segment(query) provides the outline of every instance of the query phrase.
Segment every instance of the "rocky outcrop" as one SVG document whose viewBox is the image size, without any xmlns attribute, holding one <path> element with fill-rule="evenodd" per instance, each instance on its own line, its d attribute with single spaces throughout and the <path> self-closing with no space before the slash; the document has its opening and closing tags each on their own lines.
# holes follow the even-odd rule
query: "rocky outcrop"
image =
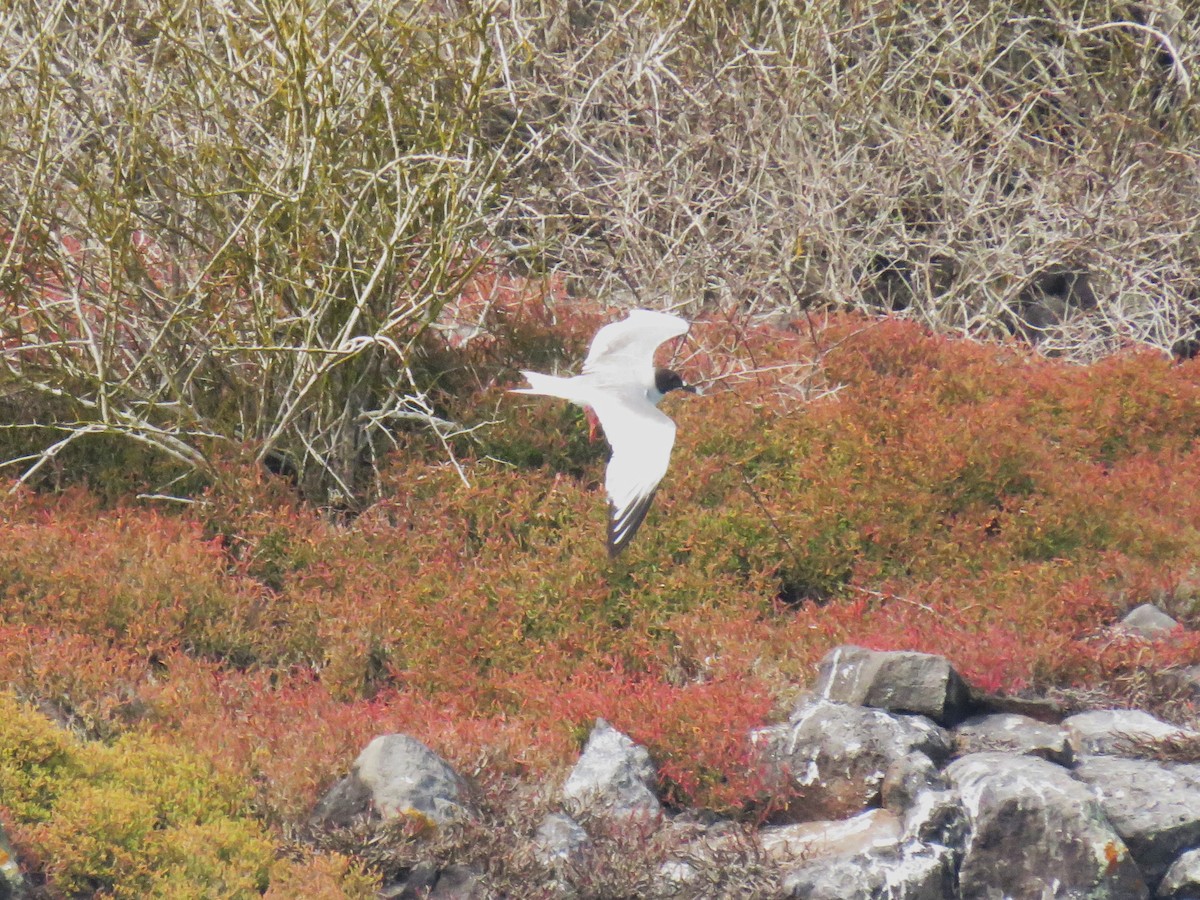
<svg viewBox="0 0 1200 900">
<path fill-rule="evenodd" d="M 952 723 L 962 718 L 970 702 L 968 686 L 944 657 L 924 653 L 874 651 L 852 645 L 838 648 L 826 655 L 820 666 L 813 692 L 825 700 L 927 716 L 940 724 Z"/>
<path fill-rule="evenodd" d="M 1090 711 L 1070 716 L 1062 722 L 1074 751 L 1081 755 L 1121 755 L 1130 752 L 1132 743 L 1192 738 L 1200 739 L 1200 734 L 1165 723 L 1143 711 L 1115 709 Z"/>
<path fill-rule="evenodd" d="M 942 790 L 948 786 L 946 780 L 929 756 L 921 752 L 915 752 L 892 761 L 885 772 L 881 787 L 881 800 L 884 807 L 899 815 L 912 807 L 918 796 L 924 793 Z"/>
<path fill-rule="evenodd" d="M 1192 850 L 1181 855 L 1172 865 L 1159 885 L 1156 896 L 1162 900 L 1192 900 L 1200 896 L 1200 850 Z"/>
<path fill-rule="evenodd" d="M 967 813 L 957 792 L 951 789 L 926 791 L 918 795 L 903 814 L 903 835 L 905 839 L 952 848 L 958 853 L 964 844 L 969 825 Z"/>
<path fill-rule="evenodd" d="M 1027 716 L 1010 713 L 998 713 L 974 716 L 961 723 L 954 731 L 956 753 L 961 754 L 995 751 L 1036 756 L 1061 765 L 1070 765 L 1075 755 L 1065 728 L 1040 722 Z"/>
<path fill-rule="evenodd" d="M 761 846 L 767 856 L 784 865 L 824 858 L 852 855 L 878 848 L 893 847 L 899 842 L 902 832 L 902 821 L 893 813 L 880 809 L 874 809 L 844 820 L 816 821 L 763 828 L 758 835 Z"/>
<path fill-rule="evenodd" d="M 871 851 L 818 863 L 806 864 L 787 874 L 783 880 L 784 896 L 798 900 L 875 900 L 887 897 L 896 900 L 945 900 L 956 897 L 954 853 L 945 847 L 911 843 L 898 847 Z"/>
<path fill-rule="evenodd" d="M 556 796 L 557 806 L 527 836 L 529 857 L 546 872 L 539 896 L 587 894 L 588 869 L 615 829 L 638 828 L 639 844 L 656 848 L 635 893 L 651 897 L 718 896 L 727 867 L 741 865 L 764 895 L 823 900 L 992 900 L 996 898 L 1087 898 L 1091 900 L 1200 899 L 1200 765 L 1135 758 L 1163 742 L 1174 748 L 1200 745 L 1200 735 L 1134 710 L 1094 710 L 1051 722 L 989 707 L 985 694 L 971 693 L 946 660 L 926 654 L 879 653 L 848 646 L 826 656 L 816 690 L 803 696 L 786 723 L 752 731 L 747 742 L 770 796 L 773 818 L 762 828 L 664 809 L 656 793 L 656 773 L 648 751 L 600 719 Z M 462 779 L 425 746 L 401 734 L 374 740 L 318 805 L 313 821 L 333 825 L 418 814 L 436 825 L 473 815 Z M 480 868 L 417 865 L 387 888 L 386 897 L 486 897 L 486 876 Z"/>
<path fill-rule="evenodd" d="M 1034 756 L 981 752 L 951 762 L 946 772 L 967 814 L 968 826 L 958 884 L 963 900 L 1001 896 L 1060 898 L 1088 897 L 1097 900 L 1132 900 L 1149 896 L 1146 885 L 1125 844 L 1106 817 L 1094 794 L 1062 768 Z"/>
<path fill-rule="evenodd" d="M 950 736 L 926 717 L 897 715 L 882 710 L 831 702 L 820 698 L 808 698 L 795 710 L 788 723 L 754 731 L 750 737 L 769 784 L 786 801 L 781 804 L 786 812 L 779 815 L 793 821 L 849 816 L 879 804 L 884 777 L 890 766 L 913 753 L 920 753 L 938 763 L 950 754 Z"/>
<path fill-rule="evenodd" d="M 1156 885 L 1182 851 L 1200 847 L 1200 766 L 1164 764 L 1152 761 L 1091 756 L 1081 761 L 1074 774 L 1093 789 L 1106 815 L 1127 844 L 1150 883 Z"/>
</svg>

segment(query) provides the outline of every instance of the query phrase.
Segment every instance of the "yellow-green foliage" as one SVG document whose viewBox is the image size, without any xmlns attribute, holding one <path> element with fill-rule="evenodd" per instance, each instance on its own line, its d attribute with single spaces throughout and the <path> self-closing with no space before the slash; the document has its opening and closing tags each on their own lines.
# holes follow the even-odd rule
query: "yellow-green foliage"
<svg viewBox="0 0 1200 900">
<path fill-rule="evenodd" d="M 0 788 L 5 805 L 15 821 L 17 838 L 41 864 L 53 888 L 68 894 L 104 892 L 126 898 L 257 897 L 270 887 L 273 876 L 282 881 L 298 881 L 297 864 L 276 862 L 276 843 L 266 829 L 248 813 L 248 791 L 231 777 L 217 775 L 209 761 L 162 738 L 129 733 L 111 745 L 77 740 L 10 694 L 0 694 Z M 367 878 L 342 866 L 355 896 L 366 896 Z"/>
<path fill-rule="evenodd" d="M 19 819 L 36 822 L 48 818 L 61 782 L 77 775 L 79 768 L 71 752 L 73 745 L 69 735 L 41 716 L 20 705 L 9 694 L 0 694 L 0 798 L 7 809 Z"/>
</svg>

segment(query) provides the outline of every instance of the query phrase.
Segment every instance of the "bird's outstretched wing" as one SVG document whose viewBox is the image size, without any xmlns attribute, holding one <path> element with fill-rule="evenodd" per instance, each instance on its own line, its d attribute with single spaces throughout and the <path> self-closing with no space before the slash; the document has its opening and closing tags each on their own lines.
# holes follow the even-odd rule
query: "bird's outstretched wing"
<svg viewBox="0 0 1200 900">
<path fill-rule="evenodd" d="M 688 332 L 689 323 L 674 315 L 650 310 L 634 309 L 623 320 L 606 325 L 598 331 L 593 340 L 583 367 L 583 374 L 634 368 L 652 367 L 655 350 L 665 341 Z"/>
<path fill-rule="evenodd" d="M 674 422 L 649 402 L 638 398 L 616 396 L 598 398 L 591 403 L 612 450 L 606 473 L 606 487 L 610 508 L 608 547 L 611 556 L 617 556 L 634 536 L 646 515 L 658 486 L 668 469 L 676 431 Z"/>
</svg>

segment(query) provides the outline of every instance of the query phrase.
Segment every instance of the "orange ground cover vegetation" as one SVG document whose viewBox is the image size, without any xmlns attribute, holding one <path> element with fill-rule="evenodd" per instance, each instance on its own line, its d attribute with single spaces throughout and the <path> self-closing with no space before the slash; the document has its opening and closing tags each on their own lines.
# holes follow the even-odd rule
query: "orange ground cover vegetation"
<svg viewBox="0 0 1200 900">
<path fill-rule="evenodd" d="M 487 769 L 534 776 L 568 762 L 597 715 L 651 748 L 672 801 L 736 811 L 756 803 L 755 779 L 746 766 L 744 732 L 782 714 L 827 650 L 843 642 L 943 653 L 982 688 L 1018 692 L 1077 686 L 1120 692 L 1171 666 L 1200 661 L 1200 638 L 1191 632 L 1154 644 L 1121 637 L 1109 627 L 1129 607 L 1153 599 L 1187 625 L 1200 625 L 1200 366 L 1134 350 L 1086 368 L 1039 358 L 1014 345 L 981 345 L 937 337 L 911 323 L 848 317 L 762 324 L 716 317 L 698 322 L 675 361 L 689 378 L 709 382 L 705 396 L 664 402 L 680 429 L 673 464 L 645 525 L 625 555 L 611 562 L 604 549 L 603 447 L 588 443 L 581 413 L 551 400 L 508 396 L 519 366 L 572 365 L 604 314 L 559 309 L 556 319 L 527 310 L 492 320 L 489 334 L 442 351 L 444 415 L 480 428 L 451 442 L 465 485 L 439 441 L 419 430 L 405 435 L 383 473 L 383 498 L 352 520 L 301 505 L 288 483 L 236 458 L 223 464 L 224 480 L 188 506 L 98 496 L 81 486 L 55 495 L 19 490 L 0 504 L 0 680 L 100 739 L 136 732 L 168 738 L 254 786 L 256 810 L 271 824 L 296 823 L 374 734 L 400 730 L 429 743 L 468 774 Z"/>
</svg>

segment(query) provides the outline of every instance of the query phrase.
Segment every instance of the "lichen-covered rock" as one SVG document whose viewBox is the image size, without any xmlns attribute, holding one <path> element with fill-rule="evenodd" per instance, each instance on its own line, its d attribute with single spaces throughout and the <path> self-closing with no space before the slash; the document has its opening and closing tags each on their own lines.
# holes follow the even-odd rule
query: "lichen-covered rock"
<svg viewBox="0 0 1200 900">
<path fill-rule="evenodd" d="M 1062 722 L 1075 753 L 1081 755 L 1122 755 L 1128 753 L 1130 741 L 1149 741 L 1159 739 L 1200 739 L 1200 733 L 1174 726 L 1140 710 L 1112 709 L 1089 711 L 1070 716 Z"/>
<path fill-rule="evenodd" d="M 344 825 L 362 816 L 387 820 L 405 816 L 422 816 L 434 825 L 442 825 L 472 814 L 466 783 L 443 759 L 418 740 L 402 733 L 379 736 L 368 744 L 353 763 L 350 774 L 335 784 L 319 802 L 313 814 L 314 823 L 324 825 Z"/>
<path fill-rule="evenodd" d="M 900 715 L 816 699 L 798 708 L 788 723 L 757 730 L 750 735 L 766 780 L 790 800 L 775 820 L 781 822 L 844 818 L 879 804 L 882 781 L 892 763 L 917 751 L 938 762 L 948 757 L 950 747 L 948 734 L 925 717 Z"/>
<path fill-rule="evenodd" d="M 903 838 L 907 841 L 944 845 L 960 853 L 969 829 L 969 822 L 959 794 L 954 790 L 930 790 L 918 794 L 903 816 Z"/>
<path fill-rule="evenodd" d="M 17 862 L 6 833 L 0 827 L 0 900 L 8 900 L 23 897 L 27 890 L 28 886 Z"/>
<path fill-rule="evenodd" d="M 944 657 L 924 653 L 875 651 L 847 644 L 830 651 L 821 662 L 814 693 L 825 700 L 924 715 L 943 725 L 956 723 L 964 715 L 969 703 L 969 689 L 957 672 Z"/>
<path fill-rule="evenodd" d="M 853 856 L 818 860 L 808 863 L 784 876 L 783 882 L 784 895 L 799 900 L 942 900 L 956 898 L 954 854 L 944 847 L 912 843 L 880 850 L 874 850 Z"/>
<path fill-rule="evenodd" d="M 655 770 L 647 750 L 611 726 L 604 719 L 598 719 L 579 759 L 569 775 L 562 792 L 565 801 L 593 812 L 619 816 L 656 817 L 662 814 L 661 805 L 653 789 L 656 779 Z"/>
<path fill-rule="evenodd" d="M 906 755 L 892 762 L 886 770 L 881 786 L 881 798 L 883 806 L 898 815 L 902 815 L 911 806 L 918 795 L 927 791 L 947 789 L 949 783 L 926 754 L 918 752 Z"/>
<path fill-rule="evenodd" d="M 848 819 L 806 822 L 760 829 L 759 840 L 765 856 L 785 866 L 825 857 L 854 855 L 873 849 L 896 846 L 900 842 L 901 822 L 895 814 L 881 809 L 874 809 Z"/>
<path fill-rule="evenodd" d="M 1153 885 L 1161 879 L 1181 851 L 1200 847 L 1200 766 L 1164 764 L 1152 761 L 1097 756 L 1084 758 L 1075 770 L 1076 776 L 1091 786 L 1098 797 L 1105 813 L 1125 842 L 1149 883 Z"/>
<path fill-rule="evenodd" d="M 1059 726 L 1044 723 L 1027 716 L 1010 713 L 998 713 L 971 717 L 958 725 L 953 732 L 956 749 L 960 754 L 999 751 L 1038 756 L 1061 765 L 1070 765 L 1074 754 L 1065 729 Z"/>
<path fill-rule="evenodd" d="M 1036 757 L 981 752 L 963 757 L 948 765 L 946 772 L 961 798 L 969 824 L 959 875 L 962 900 L 991 900 L 1002 897 L 1107 900 L 1137 900 L 1149 896 L 1145 882 L 1125 844 L 1106 817 L 1091 789 L 1071 777 L 1065 769 Z"/>
<path fill-rule="evenodd" d="M 1183 854 L 1174 861 L 1159 884 L 1155 896 L 1161 900 L 1195 900 L 1200 897 L 1200 849 L 1193 849 Z"/>
</svg>

